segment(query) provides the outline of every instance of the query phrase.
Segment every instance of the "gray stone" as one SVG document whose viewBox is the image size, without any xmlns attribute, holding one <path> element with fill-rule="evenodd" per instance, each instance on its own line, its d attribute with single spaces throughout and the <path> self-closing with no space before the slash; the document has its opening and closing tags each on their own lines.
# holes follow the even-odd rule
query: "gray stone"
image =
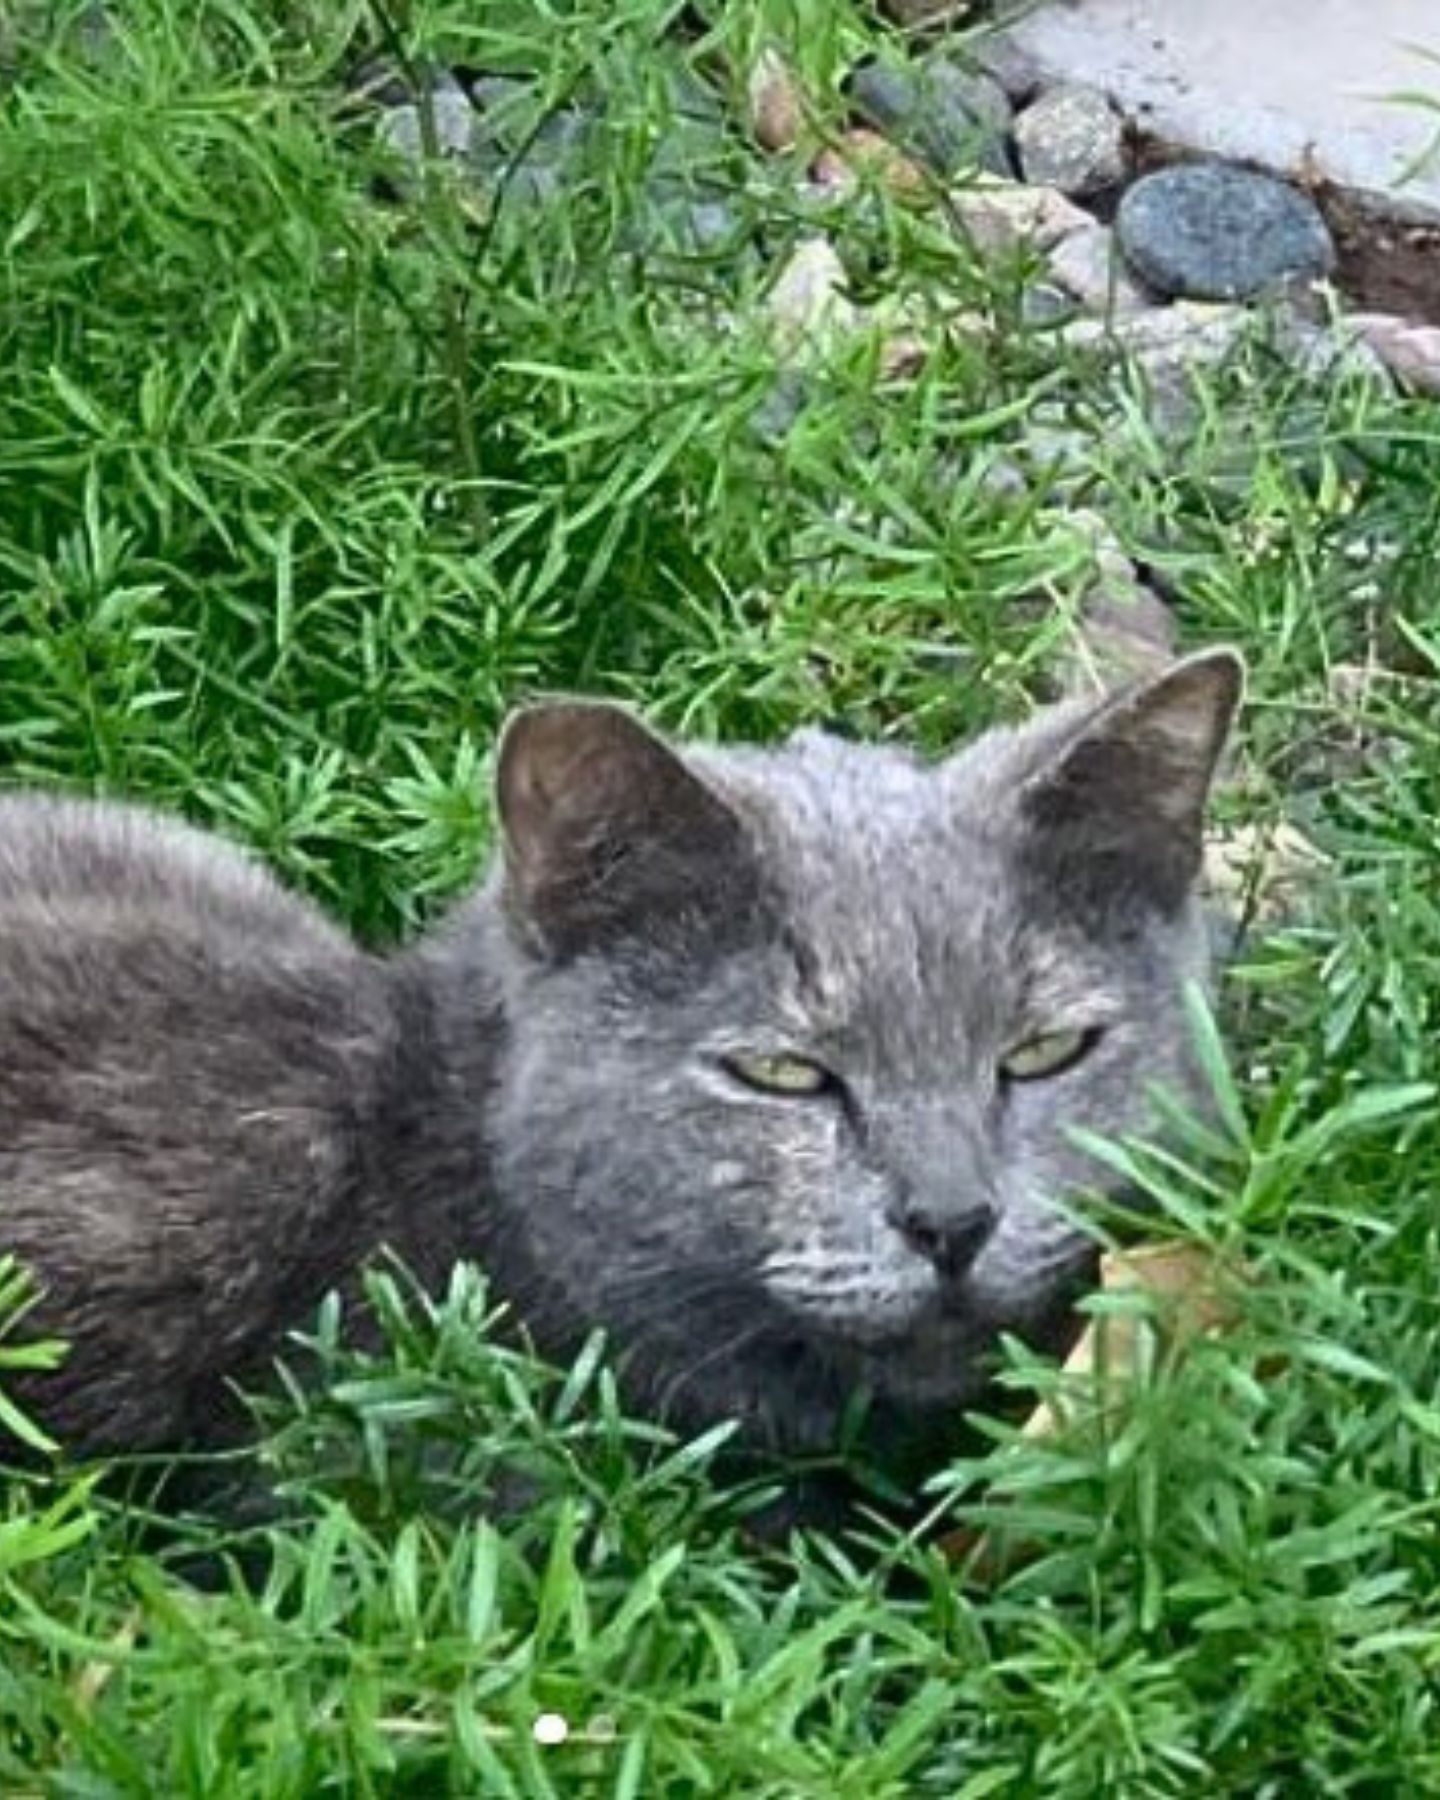
<svg viewBox="0 0 1440 1800">
<path fill-rule="evenodd" d="M 955 226 L 983 255 L 1002 255 L 1024 247 L 1047 249 L 1071 233 L 1093 223 L 1089 215 L 1053 189 L 1030 187 L 1017 182 L 985 180 L 951 190 L 946 207 Z"/>
<path fill-rule="evenodd" d="M 912 155 L 946 179 L 979 167 L 1001 175 L 1012 172 L 1006 138 L 1011 122 L 1011 107 L 1003 90 L 989 76 L 963 68 L 946 58 L 932 57 L 921 63 L 873 62 L 861 66 L 850 79 L 850 95 L 857 111 Z"/>
<path fill-rule="evenodd" d="M 1149 310 L 1156 303 L 1129 275 L 1117 251 L 1113 231 L 1103 224 L 1091 223 L 1067 235 L 1048 255 L 1050 277 L 1091 312 L 1114 318 L 1126 317 Z"/>
<path fill-rule="evenodd" d="M 934 29 L 953 26 L 967 21 L 977 10 L 977 0 L 882 0 L 883 11 L 895 23 L 907 29 Z"/>
<path fill-rule="evenodd" d="M 1353 334 L 1354 341 L 1376 356 L 1407 388 L 1429 395 L 1440 395 L 1440 327 L 1423 325 L 1385 314 L 1359 313 L 1348 316 L 1344 328 Z"/>
<path fill-rule="evenodd" d="M 1028 183 L 1051 186 L 1070 196 L 1092 195 L 1117 186 L 1126 176 L 1124 124 L 1103 93 L 1085 86 L 1060 86 L 1047 91 L 1021 113 L 1015 123 L 1014 134 L 1023 176 Z"/>
<path fill-rule="evenodd" d="M 432 115 L 436 150 L 443 157 L 460 158 L 470 155 L 476 139 L 476 116 L 472 104 L 458 84 L 446 76 L 428 95 L 428 105 Z M 386 108 L 381 114 L 378 128 L 382 140 L 411 164 L 418 164 L 425 155 L 425 127 L 421 106 L 414 102 Z"/>
<path fill-rule="evenodd" d="M 1054 328 L 1074 320 L 1079 310 L 1079 304 L 1075 296 L 1055 284 L 1042 282 L 1026 286 L 1021 295 L 1019 305 L 1020 318 L 1025 325 L 1036 328 Z"/>
<path fill-rule="evenodd" d="M 772 447 L 784 441 L 810 399 L 809 383 L 806 374 L 792 366 L 782 367 L 748 421 L 749 429 L 764 444 Z"/>
<path fill-rule="evenodd" d="M 745 252 L 752 239 L 751 221 L 725 191 L 662 173 L 651 178 L 622 240 L 627 248 L 642 254 L 718 261 Z"/>
<path fill-rule="evenodd" d="M 1006 30 L 988 32 L 967 42 L 966 54 L 973 64 L 997 82 L 1015 106 L 1021 106 L 1031 101 L 1045 84 L 1045 67 Z"/>
<path fill-rule="evenodd" d="M 1207 162 L 1167 168 L 1143 177 L 1126 192 L 1115 220 L 1121 247 L 1132 268 L 1149 287 L 1164 295 L 1216 300 L 1248 298 L 1290 276 L 1324 276 L 1335 266 L 1335 248 L 1319 210 L 1308 197 L 1282 181 L 1223 163 Z"/>
</svg>

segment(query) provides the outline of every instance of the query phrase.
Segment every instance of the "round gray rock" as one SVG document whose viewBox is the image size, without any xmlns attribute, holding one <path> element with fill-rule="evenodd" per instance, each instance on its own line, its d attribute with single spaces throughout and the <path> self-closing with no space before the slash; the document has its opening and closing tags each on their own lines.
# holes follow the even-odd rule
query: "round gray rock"
<svg viewBox="0 0 1440 1800">
<path fill-rule="evenodd" d="M 1335 264 L 1335 249 L 1322 215 L 1309 198 L 1280 180 L 1223 163 L 1211 162 L 1170 167 L 1143 177 L 1128 189 L 1117 212 L 1116 230 L 1124 258 L 1149 287 L 1166 296 L 1216 300 L 1248 298 L 1289 277 L 1317 277 L 1327 274 Z"/>
<path fill-rule="evenodd" d="M 1015 125 L 1015 138 L 1024 177 L 1031 184 L 1051 186 L 1072 197 L 1096 194 L 1121 183 L 1126 173 L 1123 123 L 1104 94 L 1086 86 L 1060 86 L 1043 94 L 1019 116 Z"/>
</svg>

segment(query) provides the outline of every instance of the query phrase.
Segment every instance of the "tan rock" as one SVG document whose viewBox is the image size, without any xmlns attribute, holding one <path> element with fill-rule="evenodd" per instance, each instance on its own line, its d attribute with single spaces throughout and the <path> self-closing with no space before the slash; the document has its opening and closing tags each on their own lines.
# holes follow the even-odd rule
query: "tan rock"
<svg viewBox="0 0 1440 1800">
<path fill-rule="evenodd" d="M 1101 1261 L 1101 1290 L 1107 1294 L 1134 1293 L 1146 1296 L 1152 1305 L 1143 1310 L 1107 1313 L 1095 1317 L 1073 1347 L 1062 1369 L 1065 1377 L 1098 1377 L 1103 1384 L 1098 1395 L 1093 1388 L 1087 1398 L 1115 1402 L 1143 1371 L 1162 1342 L 1182 1348 L 1197 1336 L 1217 1332 L 1237 1322 L 1233 1295 L 1236 1282 L 1245 1280 L 1243 1271 L 1217 1257 L 1207 1246 L 1188 1243 L 1164 1243 L 1138 1246 L 1106 1255 Z M 1065 1423 L 1063 1399 L 1056 1406 L 1042 1402 L 1026 1420 L 1022 1432 L 1029 1437 L 1053 1436 Z"/>
<path fill-rule="evenodd" d="M 1327 871 L 1331 860 L 1297 827 L 1283 820 L 1274 824 L 1239 825 L 1211 834 L 1206 842 L 1202 880 L 1206 890 L 1246 918 L 1271 922 L 1291 916 L 1301 898 Z"/>
<path fill-rule="evenodd" d="M 797 77 L 780 51 L 773 46 L 765 46 L 756 56 L 746 83 L 747 122 L 751 135 L 760 147 L 772 153 L 782 153 L 795 147 L 803 132 L 805 120 L 804 96 Z"/>
<path fill-rule="evenodd" d="M 976 0 L 883 0 L 883 11 L 894 23 L 907 28 L 937 28 L 963 22 L 976 12 Z"/>
<path fill-rule="evenodd" d="M 817 155 L 810 167 L 810 178 L 817 186 L 835 193 L 851 193 L 869 182 L 882 187 L 897 198 L 913 201 L 935 195 L 935 179 L 880 132 L 862 127 L 850 128 Z"/>
<path fill-rule="evenodd" d="M 948 207 L 957 227 L 982 254 L 1002 255 L 1028 245 L 1041 250 L 1050 249 L 1071 233 L 1093 225 L 1090 215 L 1056 190 L 997 180 L 981 181 L 949 192 Z"/>
</svg>

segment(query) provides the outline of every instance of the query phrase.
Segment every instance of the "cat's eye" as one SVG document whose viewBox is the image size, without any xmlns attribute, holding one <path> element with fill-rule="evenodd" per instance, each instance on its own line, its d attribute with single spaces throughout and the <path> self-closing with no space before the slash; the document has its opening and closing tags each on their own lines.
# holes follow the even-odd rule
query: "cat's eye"
<svg viewBox="0 0 1440 1800">
<path fill-rule="evenodd" d="M 747 1086 L 761 1092 L 779 1096 L 801 1098 L 819 1095 L 833 1088 L 836 1079 L 825 1068 L 803 1057 L 782 1053 L 767 1055 L 732 1055 L 724 1058 L 724 1066 L 732 1076 Z"/>
<path fill-rule="evenodd" d="M 1016 1046 L 1000 1061 L 1000 1072 L 1005 1079 L 1016 1082 L 1039 1080 L 1055 1076 L 1074 1066 L 1094 1047 L 1101 1033 L 1093 1029 L 1067 1029 L 1037 1035 Z"/>
</svg>

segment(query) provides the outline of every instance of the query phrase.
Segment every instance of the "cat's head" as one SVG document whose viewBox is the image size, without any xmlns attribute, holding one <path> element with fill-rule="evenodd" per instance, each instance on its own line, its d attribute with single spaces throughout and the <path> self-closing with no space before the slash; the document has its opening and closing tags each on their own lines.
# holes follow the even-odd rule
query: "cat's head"
<svg viewBox="0 0 1440 1800">
<path fill-rule="evenodd" d="M 1074 1145 L 1072 1127 L 1122 1134 L 1146 1127 L 1150 1085 L 1191 1086 L 1181 988 L 1204 969 L 1204 938 L 1192 896 L 1206 795 L 1242 683 L 1238 658 L 1212 651 L 1103 702 L 1053 708 L 1019 730 L 991 732 L 940 765 L 807 732 L 777 750 L 676 750 L 612 705 L 559 702 L 520 712 L 506 729 L 498 765 L 509 1048 L 495 1106 L 495 1143 L 502 1210 L 536 1277 L 541 1327 L 602 1325 L 631 1360 L 646 1400 L 691 1425 L 736 1412 L 769 1442 L 817 1448 L 852 1387 L 868 1387 L 878 1408 L 943 1409 L 974 1397 L 998 1331 L 1049 1338 L 1093 1260 L 1092 1242 L 1058 1202 L 1107 1185 L 1106 1171 Z"/>
</svg>

